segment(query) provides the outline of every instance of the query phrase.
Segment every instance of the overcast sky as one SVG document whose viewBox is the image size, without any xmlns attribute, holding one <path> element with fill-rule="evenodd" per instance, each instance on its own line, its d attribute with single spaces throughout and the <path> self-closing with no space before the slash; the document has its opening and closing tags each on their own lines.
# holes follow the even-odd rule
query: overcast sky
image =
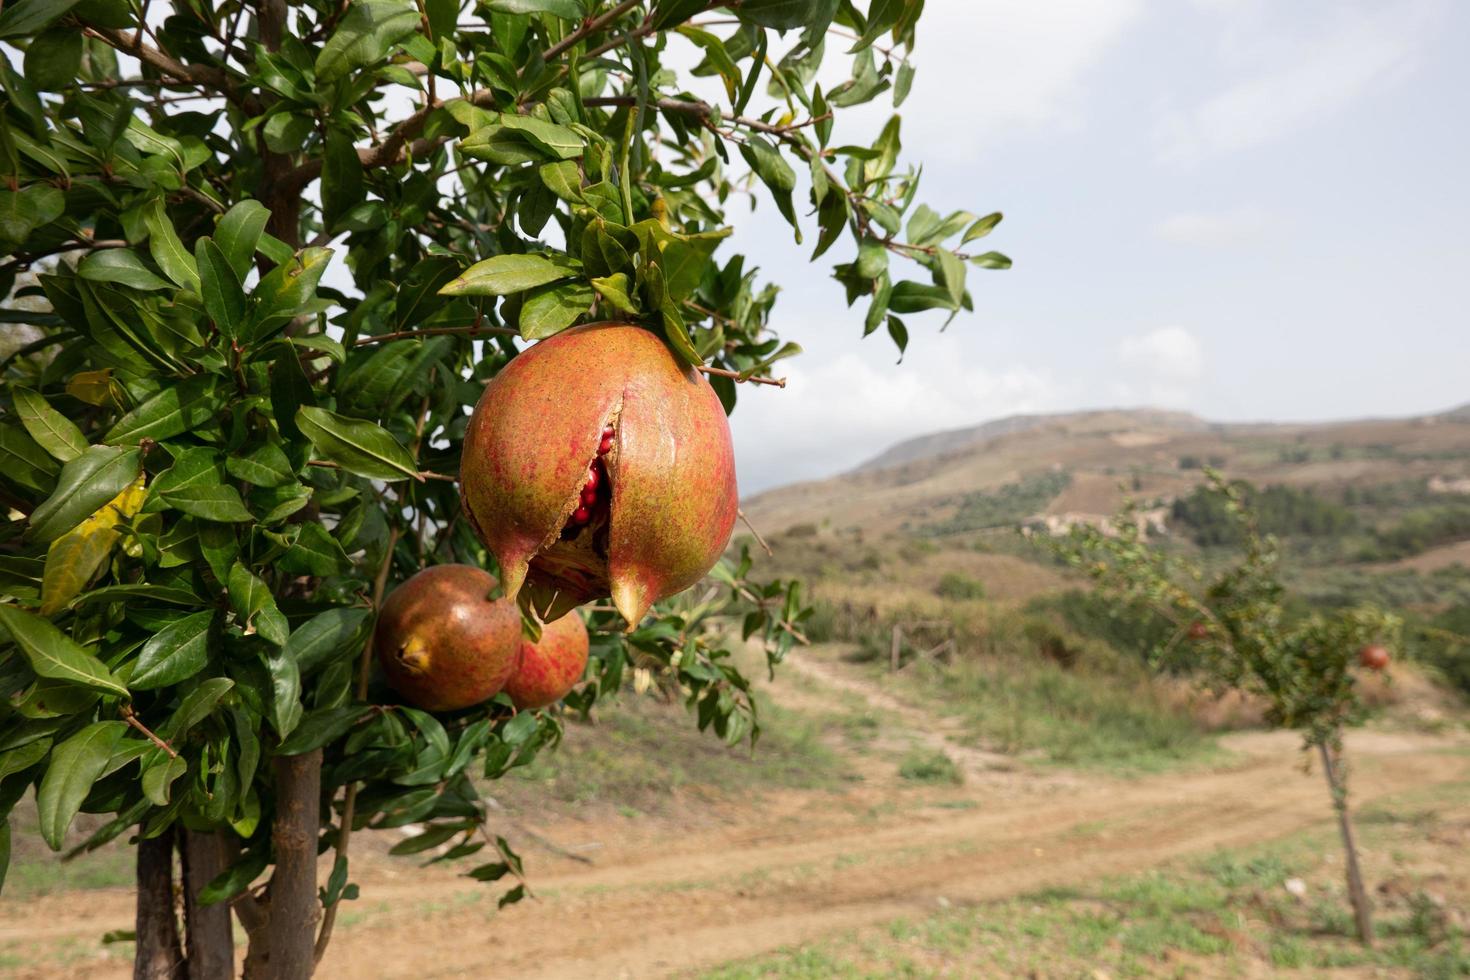
<svg viewBox="0 0 1470 980">
<path fill-rule="evenodd" d="M 861 340 L 862 308 L 847 310 L 827 256 L 811 266 L 772 207 L 733 216 L 735 243 L 783 287 L 774 325 L 808 352 L 779 366 L 791 380 L 787 390 L 745 387 L 733 420 L 743 493 L 842 471 L 903 438 L 1016 413 L 1127 405 L 1179 407 L 1218 420 L 1306 420 L 1428 412 L 1470 401 L 1470 188 L 1469 4 L 1452 0 L 1025 0 L 929 0 L 920 24 L 914 90 L 902 108 L 904 155 L 925 165 L 920 197 L 938 209 L 1002 210 L 1007 219 L 985 243 L 1014 257 L 1014 270 L 969 274 L 976 309 L 939 334 L 942 316 L 909 317 L 911 348 L 901 365 L 885 334 Z M 871 136 L 892 110 L 885 100 L 836 133 L 840 143 Z"/>
</svg>

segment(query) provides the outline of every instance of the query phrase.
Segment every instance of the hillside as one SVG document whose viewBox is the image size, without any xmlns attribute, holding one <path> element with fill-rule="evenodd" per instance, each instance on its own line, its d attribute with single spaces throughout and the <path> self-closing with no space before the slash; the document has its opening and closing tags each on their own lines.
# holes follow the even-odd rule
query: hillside
<svg viewBox="0 0 1470 980">
<path fill-rule="evenodd" d="M 1146 409 L 1010 417 L 974 427 L 927 435 L 900 443 L 844 475 L 767 491 L 746 501 L 744 507 L 754 525 L 771 534 L 805 523 L 832 529 L 859 528 L 879 533 L 899 530 L 942 533 L 977 497 L 1013 489 L 1025 498 L 1030 484 L 1052 473 L 1051 492 L 1036 502 L 1035 514 L 1107 514 L 1129 493 L 1141 498 L 1167 498 L 1186 493 L 1202 479 L 1201 467 L 1207 464 L 1259 485 L 1280 484 L 1340 493 L 1347 489 L 1436 480 L 1450 483 L 1470 477 L 1470 410 L 1469 406 L 1435 416 L 1312 424 L 1210 423 L 1189 414 Z"/>
</svg>

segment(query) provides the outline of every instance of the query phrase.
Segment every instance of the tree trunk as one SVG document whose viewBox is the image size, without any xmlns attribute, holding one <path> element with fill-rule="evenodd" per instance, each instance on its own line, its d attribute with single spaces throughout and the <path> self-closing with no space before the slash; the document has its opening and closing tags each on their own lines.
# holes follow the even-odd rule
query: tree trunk
<svg viewBox="0 0 1470 980">
<path fill-rule="evenodd" d="M 1346 872 L 1349 895 L 1353 908 L 1358 937 L 1365 946 L 1372 946 L 1374 939 L 1369 900 L 1362 878 L 1347 803 L 1347 789 L 1344 774 L 1338 769 L 1338 762 L 1325 741 L 1318 745 L 1334 808 L 1337 815 L 1346 858 Z"/>
<path fill-rule="evenodd" d="M 317 892 L 317 848 L 319 832 L 322 752 L 318 749 L 301 755 L 277 757 L 274 761 L 275 779 L 275 814 L 272 832 L 275 866 L 270 882 L 263 935 L 253 936 L 245 975 L 273 980 L 308 980 L 313 973 L 316 930 L 321 910 Z M 255 947 L 264 940 L 263 954 Z"/>
<path fill-rule="evenodd" d="M 157 837 L 139 841 L 136 857 L 137 894 L 135 928 L 136 946 L 134 972 L 134 980 L 181 980 L 184 976 L 184 963 L 180 947 L 173 892 L 173 847 L 174 831 L 170 828 Z"/>
<path fill-rule="evenodd" d="M 185 906 L 187 973 L 189 980 L 232 980 L 234 957 L 231 910 L 226 902 L 204 907 L 197 904 L 196 897 L 201 889 L 230 866 L 236 849 L 226 832 L 199 832 L 182 830 L 180 851 L 182 858 Z"/>
</svg>

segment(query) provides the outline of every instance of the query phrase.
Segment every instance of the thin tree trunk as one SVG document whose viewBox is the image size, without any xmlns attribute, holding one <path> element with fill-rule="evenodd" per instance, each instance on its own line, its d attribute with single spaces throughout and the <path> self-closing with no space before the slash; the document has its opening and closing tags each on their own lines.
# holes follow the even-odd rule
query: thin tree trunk
<svg viewBox="0 0 1470 980">
<path fill-rule="evenodd" d="M 270 883 L 267 935 L 268 976 L 273 980 L 308 980 L 314 971 L 316 930 L 321 911 L 317 890 L 317 846 L 319 833 L 322 753 L 319 749 L 302 755 L 277 757 L 274 761 L 276 790 L 275 815 L 272 833 L 275 867 Z"/>
<path fill-rule="evenodd" d="M 1347 790 L 1344 778 L 1326 742 L 1320 742 L 1318 746 L 1332 799 L 1333 806 L 1337 815 L 1346 858 L 1346 871 L 1349 894 L 1353 909 L 1358 938 L 1366 946 L 1372 946 L 1374 940 L 1370 905 L 1362 877 L 1347 804 Z"/>
<path fill-rule="evenodd" d="M 225 832 L 200 832 L 184 830 L 182 834 L 180 850 L 183 869 L 188 980 L 230 980 L 233 976 L 234 955 L 231 910 L 226 902 L 202 907 L 195 900 L 200 890 L 230 865 L 235 849 Z"/>
<path fill-rule="evenodd" d="M 134 970 L 134 980 L 181 980 L 184 976 L 184 962 L 180 946 L 173 892 L 173 847 L 174 831 L 170 828 L 157 837 L 138 841 L 136 859 L 137 888 L 135 930 L 136 946 Z"/>
</svg>

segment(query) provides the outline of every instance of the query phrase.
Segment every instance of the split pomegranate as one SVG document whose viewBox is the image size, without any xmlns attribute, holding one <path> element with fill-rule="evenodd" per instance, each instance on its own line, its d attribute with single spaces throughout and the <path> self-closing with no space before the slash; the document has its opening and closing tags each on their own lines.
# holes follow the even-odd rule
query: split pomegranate
<svg viewBox="0 0 1470 980">
<path fill-rule="evenodd" d="M 490 597 L 497 579 L 483 569 L 466 565 L 449 564 L 424 568 L 395 589 L 384 602 L 376 625 L 375 650 L 390 685 L 411 704 L 429 711 L 455 710 L 483 702 L 500 692 L 516 667 L 520 653 L 521 617 L 515 602 Z"/>
<path fill-rule="evenodd" d="M 464 440 L 460 479 L 464 509 L 471 524 L 499 563 L 507 597 L 517 597 L 548 623 L 586 601 L 609 596 L 632 630 L 655 601 L 688 588 L 709 572 L 728 542 L 738 505 L 731 438 L 722 404 L 703 376 L 677 359 L 661 339 L 642 327 L 620 324 L 591 324 L 563 331 L 518 355 L 490 382 L 475 409 Z"/>
<path fill-rule="evenodd" d="M 503 688 L 517 709 L 523 710 L 539 708 L 557 702 L 569 692 L 582 677 L 588 660 L 589 648 L 588 632 L 580 616 L 571 613 L 543 626 L 540 640 L 535 642 L 523 637 L 518 666 Z"/>
</svg>

